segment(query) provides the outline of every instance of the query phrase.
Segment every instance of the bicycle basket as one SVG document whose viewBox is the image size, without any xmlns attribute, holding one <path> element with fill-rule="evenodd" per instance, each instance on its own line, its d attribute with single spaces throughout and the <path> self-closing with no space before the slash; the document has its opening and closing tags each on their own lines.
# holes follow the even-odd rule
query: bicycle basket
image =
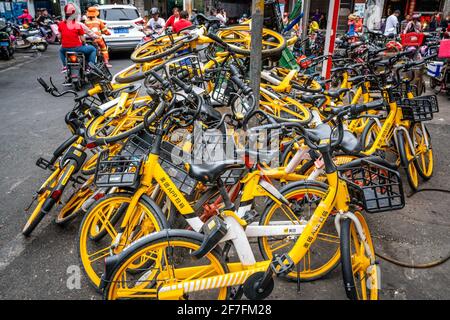
<svg viewBox="0 0 450 320">
<path fill-rule="evenodd" d="M 139 175 L 143 160 L 143 157 L 132 155 L 120 155 L 112 156 L 109 154 L 109 150 L 105 150 L 100 153 L 96 168 L 95 178 L 95 184 L 99 187 L 113 187 L 135 186 L 138 184 L 140 175 Z"/>
<path fill-rule="evenodd" d="M 396 103 L 402 108 L 403 115 L 403 119 L 415 122 L 427 121 L 433 119 L 433 113 L 439 112 L 437 97 L 434 95 L 430 95 L 426 96 L 422 96 L 411 99 L 404 98 Z"/>
<path fill-rule="evenodd" d="M 353 168 L 342 170 L 339 172 L 342 179 L 346 181 L 349 192 L 352 199 L 352 202 L 364 208 L 369 213 L 374 213 L 400 209 L 404 207 L 405 203 L 404 195 L 400 176 L 398 172 L 367 160 L 362 160 L 360 166 Z"/>
<path fill-rule="evenodd" d="M 223 105 L 228 105 L 232 97 L 231 93 L 233 90 L 233 84 L 229 78 L 229 74 L 227 70 L 222 68 L 219 72 L 217 72 L 215 76 L 213 81 L 214 85 L 213 91 L 211 93 L 211 98 L 216 102 Z"/>
<path fill-rule="evenodd" d="M 186 54 L 188 55 L 183 55 L 170 60 L 165 63 L 164 66 L 165 75 L 166 79 L 170 81 L 171 77 L 176 77 L 182 80 L 187 84 L 191 84 L 201 88 L 205 90 L 205 81 L 201 66 L 199 57 L 194 54 Z"/>
<path fill-rule="evenodd" d="M 195 189 L 197 182 L 196 180 L 189 176 L 188 172 L 185 170 L 184 163 L 188 162 L 187 158 L 189 158 L 189 153 L 188 153 L 177 146 L 167 141 L 162 141 L 160 152 L 160 165 L 164 170 L 171 178 L 171 179 L 180 191 L 187 195 L 191 195 Z"/>
<path fill-rule="evenodd" d="M 129 138 L 120 151 L 120 155 L 125 156 L 134 156 L 142 158 L 149 152 L 155 136 L 149 134 L 143 130 L 138 134 L 130 136 Z"/>
</svg>

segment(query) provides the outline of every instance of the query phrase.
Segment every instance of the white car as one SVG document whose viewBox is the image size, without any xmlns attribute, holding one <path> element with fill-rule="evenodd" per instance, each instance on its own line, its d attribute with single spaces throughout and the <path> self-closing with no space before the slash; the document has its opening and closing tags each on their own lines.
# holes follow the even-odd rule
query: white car
<svg viewBox="0 0 450 320">
<path fill-rule="evenodd" d="M 111 34 L 112 35 L 103 35 L 104 38 L 107 45 L 111 51 L 126 50 L 134 50 L 137 45 L 145 35 L 142 31 L 145 23 L 144 19 L 142 19 L 136 7 L 129 5 L 120 5 L 115 4 L 111 5 L 101 5 L 97 6 L 100 13 L 99 18 L 106 23 L 107 27 Z"/>
</svg>

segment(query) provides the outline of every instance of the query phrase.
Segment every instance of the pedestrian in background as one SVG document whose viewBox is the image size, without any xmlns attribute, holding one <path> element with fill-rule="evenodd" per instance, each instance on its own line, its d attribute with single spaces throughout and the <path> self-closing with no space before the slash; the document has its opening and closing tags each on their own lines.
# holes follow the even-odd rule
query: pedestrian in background
<svg viewBox="0 0 450 320">
<path fill-rule="evenodd" d="M 180 18 L 180 11 L 178 7 L 174 7 L 173 9 L 173 13 L 167 20 L 164 27 L 163 31 L 170 27 L 174 28 L 173 27 L 174 25 Z"/>
<path fill-rule="evenodd" d="M 321 16 L 320 10 L 318 9 L 316 9 L 315 12 L 312 17 L 311 20 L 318 22 L 319 22 L 319 20 Z"/>
<path fill-rule="evenodd" d="M 408 14 L 404 17 L 406 18 L 402 20 L 400 26 L 400 32 L 403 33 L 406 28 L 406 27 L 411 20 L 411 16 Z"/>
<path fill-rule="evenodd" d="M 216 17 L 220 20 L 222 25 L 226 25 L 227 20 L 227 16 L 225 10 L 223 9 L 219 9 L 217 12 Z"/>
<path fill-rule="evenodd" d="M 405 28 L 405 29 L 403 32 L 404 34 L 409 33 L 414 33 L 412 32 L 419 33 L 422 31 L 422 27 L 420 21 L 419 22 L 420 16 L 419 14 L 414 14 L 412 17 L 411 21 L 409 21 Z"/>
<path fill-rule="evenodd" d="M 192 24 L 188 19 L 189 19 L 189 14 L 187 11 L 183 10 L 182 12 L 181 10 L 179 17 L 180 17 L 178 21 L 174 23 L 172 29 L 174 33 L 178 33 L 184 29 L 193 25 Z"/>
<path fill-rule="evenodd" d="M 399 23 L 398 18 L 400 15 L 400 10 L 395 10 L 393 14 L 388 17 L 386 21 L 384 33 L 385 36 L 389 36 L 394 35 L 394 36 L 398 34 L 398 29 Z"/>
<path fill-rule="evenodd" d="M 162 34 L 163 31 L 166 24 L 164 19 L 159 16 L 159 9 L 155 7 L 154 6 L 151 10 L 151 17 L 148 21 L 146 27 L 152 34 L 153 35 L 158 35 Z"/>
<path fill-rule="evenodd" d="M 319 24 L 319 28 L 323 30 L 327 28 L 327 22 L 324 14 L 321 14 L 321 15 L 318 22 Z"/>
</svg>

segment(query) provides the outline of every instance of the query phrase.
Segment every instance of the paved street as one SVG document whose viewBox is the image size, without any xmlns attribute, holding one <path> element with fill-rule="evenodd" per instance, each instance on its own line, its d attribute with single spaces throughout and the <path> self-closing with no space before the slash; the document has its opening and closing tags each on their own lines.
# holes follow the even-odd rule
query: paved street
<svg viewBox="0 0 450 320">
<path fill-rule="evenodd" d="M 64 229 L 52 223 L 53 216 L 47 216 L 29 239 L 23 238 L 20 232 L 26 220 L 25 210 L 34 192 L 44 180 L 47 173 L 33 164 L 39 156 L 49 158 L 53 151 L 70 134 L 64 123 L 64 116 L 74 103 L 71 97 L 57 99 L 46 94 L 35 79 L 39 76 L 47 79 L 51 75 L 57 85 L 63 82 L 56 46 L 50 46 L 48 51 L 37 57 L 25 57 L 20 53 L 12 63 L 0 61 L 0 110 L 1 114 L 0 145 L 0 299 L 100 299 L 83 274 L 80 289 L 69 290 L 66 284 L 68 276 L 67 271 L 69 266 L 79 266 L 76 242 L 79 220 Z M 406 208 L 400 211 L 366 216 L 373 236 L 377 251 L 409 263 L 423 263 L 438 259 L 450 253 L 450 197 L 445 193 L 423 192 L 408 198 Z M 405 269 L 380 260 L 382 286 L 381 299 L 448 299 L 450 295 L 450 262 L 432 269 Z M 450 164 L 450 103 L 446 97 L 440 97 L 440 111 L 428 126 L 432 135 L 435 158 L 435 176 L 421 187 L 449 188 Z M 296 293 L 296 284 L 279 280 L 271 298 L 276 299 L 345 299 L 339 266 L 325 279 L 311 283 L 301 284 L 300 293 Z M 116 55 L 112 61 L 115 72 L 129 65 L 128 55 Z"/>
</svg>

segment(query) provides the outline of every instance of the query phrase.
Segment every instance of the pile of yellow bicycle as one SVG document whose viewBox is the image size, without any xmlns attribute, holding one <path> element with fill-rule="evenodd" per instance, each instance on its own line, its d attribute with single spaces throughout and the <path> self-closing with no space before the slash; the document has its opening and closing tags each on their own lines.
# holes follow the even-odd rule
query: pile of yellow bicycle
<svg viewBox="0 0 450 320">
<path fill-rule="evenodd" d="M 436 96 L 414 97 L 412 80 L 401 77 L 400 73 L 425 62 L 410 62 L 403 53 L 384 60 L 375 57 L 382 51 L 368 48 L 365 64 L 340 60 L 333 70 L 334 90 L 326 89 L 329 82 L 276 65 L 282 51 L 293 42 L 270 30 L 263 29 L 263 58 L 267 67 L 261 73 L 260 98 L 257 102 L 248 80 L 250 49 L 250 26 L 243 25 L 219 30 L 216 34 L 207 33 L 206 27 L 193 28 L 180 34 L 163 36 L 138 47 L 131 56 L 134 64 L 111 78 L 95 65 L 91 65 L 93 78 L 92 88 L 75 97 L 75 106 L 64 118 L 73 135 L 56 149 L 51 160 L 40 158 L 36 164 L 51 173 L 36 193 L 27 211 L 30 215 L 22 233 L 28 237 L 50 209 L 56 211 L 56 224 L 65 225 L 78 217 L 82 219 L 78 235 L 79 257 L 88 278 L 106 299 L 240 299 L 243 295 L 250 299 L 263 299 L 271 294 L 275 276 L 301 281 L 319 280 L 341 264 L 345 292 L 350 299 L 377 299 L 380 287 L 380 271 L 364 214 L 401 209 L 405 202 L 401 178 L 397 170 L 402 167 L 411 189 L 417 189 L 420 177 L 428 180 L 433 172 L 433 156 L 430 136 L 424 124 L 438 109 Z M 65 95 L 54 88 L 39 80 L 46 90 L 56 96 Z"/>
</svg>

